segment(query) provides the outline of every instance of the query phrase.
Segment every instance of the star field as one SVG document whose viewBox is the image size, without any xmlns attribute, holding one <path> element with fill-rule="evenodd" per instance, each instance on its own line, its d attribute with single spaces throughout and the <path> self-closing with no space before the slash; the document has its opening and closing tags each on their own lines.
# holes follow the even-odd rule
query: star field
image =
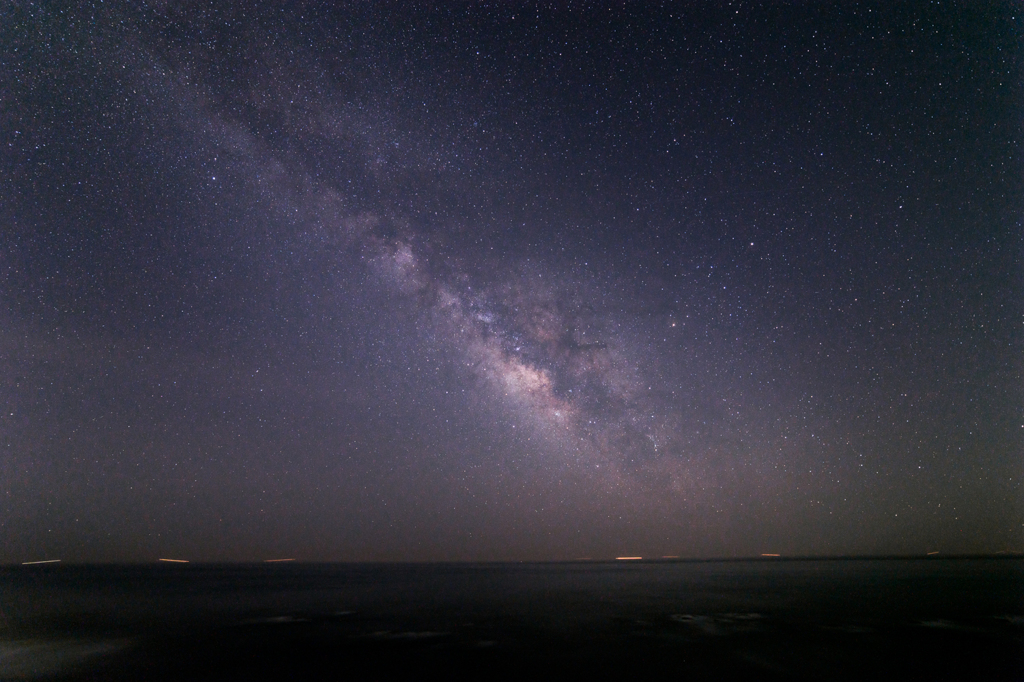
<svg viewBox="0 0 1024 682">
<path fill-rule="evenodd" d="M 475 560 L 677 555 L 681 557 L 1024 551 L 1021 245 L 1022 17 L 1013 4 L 786 6 L 727 3 L 661 7 L 503 3 L 444 6 L 159 2 L 81 4 L 17 3 L 0 10 L 0 544 L 1 560 L 144 561 L 166 555 L 209 561 L 246 561 L 286 555 L 311 560 Z"/>
</svg>

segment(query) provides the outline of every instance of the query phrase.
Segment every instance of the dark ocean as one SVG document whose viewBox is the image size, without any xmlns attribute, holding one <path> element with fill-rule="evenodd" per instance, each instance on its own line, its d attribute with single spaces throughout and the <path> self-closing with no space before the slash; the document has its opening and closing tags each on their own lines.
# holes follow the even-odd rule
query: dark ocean
<svg viewBox="0 0 1024 682">
<path fill-rule="evenodd" d="M 0 568 L 0 679 L 133 680 L 313 680 L 378 679 L 554 679 L 671 677 L 680 680 L 1024 680 L 1024 559 L 686 561 L 462 564 L 322 564 L 78 566 L 56 564 Z"/>
</svg>

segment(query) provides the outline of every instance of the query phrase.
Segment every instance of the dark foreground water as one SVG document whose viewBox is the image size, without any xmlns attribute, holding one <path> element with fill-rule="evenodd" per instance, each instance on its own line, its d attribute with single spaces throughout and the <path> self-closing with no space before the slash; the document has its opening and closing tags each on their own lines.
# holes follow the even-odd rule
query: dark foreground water
<svg viewBox="0 0 1024 682">
<path fill-rule="evenodd" d="M 255 565 L 33 566 L 0 568 L 0 679 L 143 680 L 330 680 L 361 679 L 555 679 L 668 677 L 680 680 L 943 680 L 1024 680 L 1024 560 L 888 560 L 400 565 L 276 564 Z"/>
</svg>

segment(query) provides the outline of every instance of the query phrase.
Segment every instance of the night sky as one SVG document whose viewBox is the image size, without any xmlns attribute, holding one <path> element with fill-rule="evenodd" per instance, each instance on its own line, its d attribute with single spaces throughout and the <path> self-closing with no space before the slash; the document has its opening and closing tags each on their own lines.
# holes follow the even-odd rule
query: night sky
<svg viewBox="0 0 1024 682">
<path fill-rule="evenodd" d="M 1024 550 L 1024 162 L 1024 14 L 1018 4 L 715 3 L 654 7 L 648 4 L 388 3 L 24 2 L 0 4 L 0 561 L 149 561 L 171 556 L 196 561 L 594 559 L 616 557 L 968 553 Z"/>
</svg>

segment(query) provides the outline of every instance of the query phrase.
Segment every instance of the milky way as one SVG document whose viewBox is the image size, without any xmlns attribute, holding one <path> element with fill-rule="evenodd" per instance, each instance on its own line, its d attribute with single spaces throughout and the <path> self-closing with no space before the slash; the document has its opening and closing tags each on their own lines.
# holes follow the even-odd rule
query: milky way
<svg viewBox="0 0 1024 682">
<path fill-rule="evenodd" d="M 116 4 L 74 9 L 29 5 L 3 9 L 0 140 L 0 323 L 3 559 L 148 560 L 163 553 L 209 560 L 252 560 L 281 553 L 308 559 L 565 559 L 639 554 L 699 556 L 1020 551 L 1022 544 L 1021 314 L 1020 19 L 1008 4 L 973 14 L 930 8 L 705 8 L 397 7 L 217 7 L 194 3 L 139 8 Z"/>
</svg>

